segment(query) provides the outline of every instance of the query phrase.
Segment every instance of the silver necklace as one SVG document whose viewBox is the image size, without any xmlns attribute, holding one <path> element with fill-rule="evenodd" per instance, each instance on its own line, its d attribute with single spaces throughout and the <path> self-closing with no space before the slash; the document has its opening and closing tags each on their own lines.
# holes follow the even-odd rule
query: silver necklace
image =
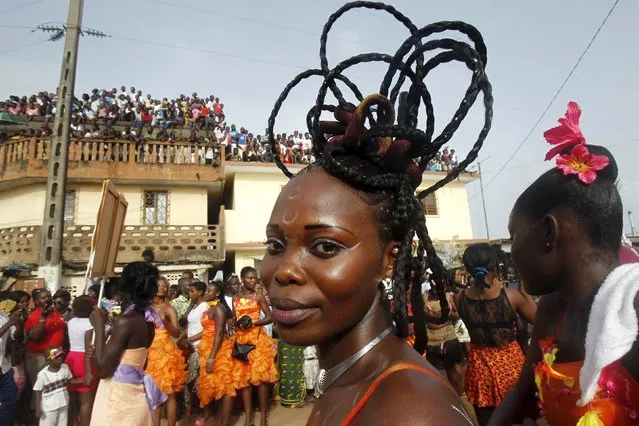
<svg viewBox="0 0 639 426">
<path fill-rule="evenodd" d="M 354 354 L 334 367 L 328 370 L 322 369 L 320 370 L 314 394 L 316 398 L 321 398 L 326 390 L 342 375 L 360 359 L 365 355 L 387 336 L 393 331 L 393 327 L 389 327 L 382 332 L 370 342 Z"/>
</svg>

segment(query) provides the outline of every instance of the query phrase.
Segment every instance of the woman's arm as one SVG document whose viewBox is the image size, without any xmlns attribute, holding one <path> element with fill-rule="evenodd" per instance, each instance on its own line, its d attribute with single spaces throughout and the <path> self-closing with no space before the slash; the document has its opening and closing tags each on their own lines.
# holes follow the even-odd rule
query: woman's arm
<svg viewBox="0 0 639 426">
<path fill-rule="evenodd" d="M 214 308 L 215 309 L 209 311 L 209 318 L 215 320 L 216 333 L 213 345 L 211 352 L 207 361 L 206 368 L 208 373 L 211 374 L 213 370 L 212 369 L 214 363 L 215 357 L 221 346 L 224 337 L 224 333 L 226 321 L 226 315 L 225 308 L 219 305 Z"/>
<path fill-rule="evenodd" d="M 168 332 L 170 336 L 174 338 L 179 338 L 181 330 L 180 329 L 176 310 L 170 305 L 166 307 L 164 321 L 164 325 Z"/>
<path fill-rule="evenodd" d="M 45 324 L 49 314 L 53 311 L 53 307 L 52 307 L 44 311 L 41 311 L 41 315 L 38 320 L 37 325 L 28 332 L 29 339 L 36 341 L 39 341 L 43 339 L 45 332 Z"/>
<path fill-rule="evenodd" d="M 93 341 L 93 330 L 87 330 L 85 333 L 85 350 L 84 363 L 85 373 L 84 377 L 82 381 L 85 386 L 89 386 L 92 382 L 94 378 L 93 379 L 92 364 L 92 356 L 86 350 L 86 348 L 91 346 Z"/>
<path fill-rule="evenodd" d="M 507 288 L 506 291 L 507 296 L 511 304 L 515 309 L 520 316 L 530 324 L 534 324 L 537 310 L 537 306 L 532 297 L 527 294 L 514 289 Z"/>
<path fill-rule="evenodd" d="M 264 314 L 264 319 L 253 322 L 253 326 L 259 327 L 260 326 L 264 326 L 272 323 L 272 312 L 264 296 L 259 293 L 256 298 L 262 311 Z"/>
<path fill-rule="evenodd" d="M 100 307 L 96 307 L 91 316 L 96 336 L 95 343 L 94 357 L 97 369 L 98 369 L 102 378 L 108 378 L 112 376 L 119 363 L 120 358 L 125 349 L 134 327 L 130 319 L 125 316 L 120 317 L 116 319 L 112 328 L 108 343 L 105 342 L 105 315 Z"/>
</svg>

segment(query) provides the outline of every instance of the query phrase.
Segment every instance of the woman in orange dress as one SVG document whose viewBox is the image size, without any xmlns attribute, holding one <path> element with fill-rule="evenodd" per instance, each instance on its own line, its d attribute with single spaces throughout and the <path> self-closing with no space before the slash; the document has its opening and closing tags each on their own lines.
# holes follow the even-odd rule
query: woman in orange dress
<svg viewBox="0 0 639 426">
<path fill-rule="evenodd" d="M 236 319 L 235 341 L 239 344 L 246 344 L 255 345 L 255 349 L 250 352 L 248 363 L 241 363 L 240 368 L 241 375 L 239 385 L 242 390 L 242 394 L 246 416 L 245 425 L 252 425 L 252 404 L 251 387 L 258 386 L 258 392 L 262 426 L 267 425 L 268 396 L 269 385 L 278 382 L 278 373 L 275 361 L 276 352 L 274 343 L 263 327 L 272 322 L 272 313 L 263 295 L 255 292 L 258 281 L 257 272 L 253 267 L 244 267 L 241 272 L 242 289 L 234 300 L 234 308 Z M 264 312 L 264 319 L 260 320 L 260 312 Z"/>
<path fill-rule="evenodd" d="M 146 373 L 154 379 L 159 389 L 169 397 L 166 403 L 167 409 L 167 420 L 169 426 L 175 426 L 177 419 L 177 400 L 176 395 L 183 390 L 187 377 L 185 361 L 180 350 L 171 338 L 177 338 L 180 333 L 179 325 L 175 309 L 168 303 L 169 285 L 166 277 L 161 277 L 158 281 L 158 290 L 151 307 L 156 310 L 162 319 L 164 327 L 160 327 L 156 324 L 154 340 L 149 350 Z M 156 425 L 160 424 L 162 405 L 154 411 Z"/>
<path fill-rule="evenodd" d="M 524 403 L 535 401 L 535 390 L 540 413 L 551 426 L 634 426 L 639 425 L 639 351 L 637 321 L 639 314 L 639 265 L 622 263 L 621 243 L 623 232 L 624 209 L 617 185 L 618 167 L 613 155 L 605 147 L 589 145 L 579 128 L 580 107 L 572 101 L 560 125 L 544 133 L 544 137 L 554 146 L 546 156 L 547 161 L 558 155 L 556 166 L 543 174 L 520 195 L 511 213 L 509 227 L 512 241 L 511 254 L 527 293 L 536 296 L 542 296 L 526 361 L 516 386 L 494 414 L 491 425 L 511 425 L 513 417 Z"/>
<path fill-rule="evenodd" d="M 218 417 L 222 426 L 228 426 L 230 422 L 233 400 L 236 395 L 239 373 L 238 362 L 232 358 L 233 342 L 228 337 L 226 330 L 226 320 L 231 317 L 232 312 L 225 300 L 223 292 L 223 286 L 221 282 L 210 282 L 205 295 L 205 300 L 209 305 L 209 310 L 202 316 L 201 323 L 203 327 L 202 339 L 198 348 L 200 364 L 200 373 L 198 381 L 198 394 L 200 405 L 205 411 L 205 416 L 202 423 L 207 425 L 210 415 L 209 405 L 214 401 L 222 399 L 221 410 Z"/>
</svg>

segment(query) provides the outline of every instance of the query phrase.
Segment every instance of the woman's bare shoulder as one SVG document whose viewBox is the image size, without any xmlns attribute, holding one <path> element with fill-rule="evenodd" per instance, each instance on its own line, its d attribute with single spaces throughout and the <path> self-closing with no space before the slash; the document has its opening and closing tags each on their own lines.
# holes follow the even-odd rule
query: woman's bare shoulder
<svg viewBox="0 0 639 426">
<path fill-rule="evenodd" d="M 391 374 L 383 380 L 364 406 L 358 418 L 357 424 L 375 424 L 381 414 L 391 422 L 387 424 L 416 425 L 432 425 L 467 426 L 473 424 L 462 406 L 458 396 L 440 375 L 431 366 L 417 365 L 421 368 L 426 368 L 427 372 L 411 369 L 400 370 Z"/>
</svg>

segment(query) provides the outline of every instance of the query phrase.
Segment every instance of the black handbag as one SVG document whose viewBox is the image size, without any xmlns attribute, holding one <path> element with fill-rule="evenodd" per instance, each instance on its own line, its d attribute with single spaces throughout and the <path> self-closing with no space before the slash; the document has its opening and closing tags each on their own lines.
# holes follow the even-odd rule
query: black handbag
<svg viewBox="0 0 639 426">
<path fill-rule="evenodd" d="M 234 343 L 233 350 L 231 356 L 236 359 L 242 362 L 248 363 L 249 361 L 248 357 L 250 352 L 256 348 L 256 345 L 252 344 L 241 344 L 237 342 L 237 336 Z M 262 330 L 261 326 L 258 335 L 257 339 L 258 341 Z"/>
</svg>

